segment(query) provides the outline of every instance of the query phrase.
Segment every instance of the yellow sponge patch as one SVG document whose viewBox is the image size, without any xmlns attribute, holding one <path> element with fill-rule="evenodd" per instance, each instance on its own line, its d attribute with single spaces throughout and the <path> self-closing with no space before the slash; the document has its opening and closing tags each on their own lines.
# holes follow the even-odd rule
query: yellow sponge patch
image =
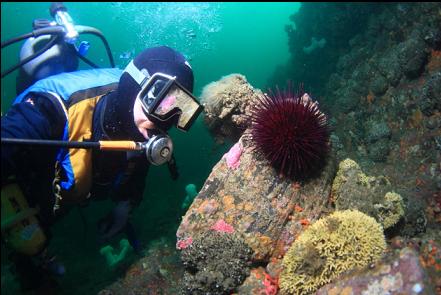
<svg viewBox="0 0 441 295">
<path fill-rule="evenodd" d="M 328 217 L 320 219 L 303 232 L 287 252 L 283 260 L 283 270 L 280 276 L 280 289 L 282 294 L 310 294 L 314 292 L 320 287 L 330 282 L 344 272 L 352 269 L 365 267 L 379 259 L 386 248 L 386 244 L 382 226 L 374 218 L 355 210 L 336 211 Z"/>
</svg>

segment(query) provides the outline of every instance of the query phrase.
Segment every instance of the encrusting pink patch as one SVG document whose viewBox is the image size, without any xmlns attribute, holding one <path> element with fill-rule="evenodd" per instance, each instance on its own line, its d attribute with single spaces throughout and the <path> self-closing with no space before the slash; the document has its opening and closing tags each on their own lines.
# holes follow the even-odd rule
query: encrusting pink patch
<svg viewBox="0 0 441 295">
<path fill-rule="evenodd" d="M 211 229 L 219 232 L 232 233 L 234 232 L 234 230 L 233 226 L 232 226 L 227 223 L 222 219 L 219 219 L 211 228 Z"/>
<path fill-rule="evenodd" d="M 186 248 L 191 245 L 193 241 L 192 238 L 193 237 L 190 237 L 177 241 L 176 246 L 177 249 L 181 250 Z"/>
<path fill-rule="evenodd" d="M 237 142 L 225 155 L 226 161 L 228 168 L 233 169 L 235 169 L 239 166 L 240 162 L 240 158 L 243 151 L 243 148 L 240 142 Z"/>
<path fill-rule="evenodd" d="M 265 288 L 264 291 L 265 291 L 265 295 L 274 295 L 278 293 L 278 281 L 277 279 L 273 279 L 269 274 L 265 273 L 264 272 L 264 277 L 263 284 Z"/>
</svg>

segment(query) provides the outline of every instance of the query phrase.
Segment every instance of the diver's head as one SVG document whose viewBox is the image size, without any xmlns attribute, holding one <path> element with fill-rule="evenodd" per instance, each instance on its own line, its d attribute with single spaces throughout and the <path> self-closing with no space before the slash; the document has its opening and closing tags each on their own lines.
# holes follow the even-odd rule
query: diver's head
<svg viewBox="0 0 441 295">
<path fill-rule="evenodd" d="M 53 75 L 65 72 L 69 72 L 77 70 L 79 62 L 78 58 L 75 52 L 75 48 L 62 41 L 60 41 L 37 57 L 26 63 L 21 67 L 17 85 L 17 93 L 20 93 L 28 87 L 37 81 Z M 21 47 L 20 56 L 20 62 L 34 54 L 44 47 L 49 41 L 51 37 L 50 35 L 43 35 L 36 38 L 32 37 L 27 39 Z"/>
<path fill-rule="evenodd" d="M 121 76 L 116 94 L 111 96 L 107 99 L 103 121 L 103 126 L 107 135 L 113 139 L 125 139 L 140 140 L 147 136 L 147 130 L 157 130 L 166 131 L 173 126 L 186 131 L 202 109 L 192 95 L 194 79 L 192 70 L 188 62 L 182 54 L 169 47 L 163 46 L 147 49 L 142 52 L 133 60 L 128 65 Z"/>
</svg>

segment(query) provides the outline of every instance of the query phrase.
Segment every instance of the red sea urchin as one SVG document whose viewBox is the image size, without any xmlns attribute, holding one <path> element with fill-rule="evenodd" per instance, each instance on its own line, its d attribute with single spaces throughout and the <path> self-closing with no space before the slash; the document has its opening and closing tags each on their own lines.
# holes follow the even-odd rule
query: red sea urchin
<svg viewBox="0 0 441 295">
<path fill-rule="evenodd" d="M 287 90 L 281 91 L 277 88 L 276 93 L 271 92 L 262 96 L 259 103 L 255 105 L 251 112 L 251 136 L 254 147 L 256 151 L 264 156 L 279 173 L 290 178 L 302 179 L 318 171 L 323 165 L 329 150 L 329 127 L 325 115 L 319 110 L 317 102 L 313 102 L 309 95 L 301 90 L 296 94 L 292 93 L 292 88 L 290 85 Z"/>
</svg>

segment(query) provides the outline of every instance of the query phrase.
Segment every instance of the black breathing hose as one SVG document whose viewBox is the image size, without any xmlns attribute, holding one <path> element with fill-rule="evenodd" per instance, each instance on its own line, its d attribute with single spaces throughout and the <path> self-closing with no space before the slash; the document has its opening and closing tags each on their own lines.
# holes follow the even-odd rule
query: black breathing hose
<svg viewBox="0 0 441 295">
<path fill-rule="evenodd" d="M 76 55 L 84 62 L 93 68 L 101 68 L 96 64 L 94 63 L 90 60 L 84 56 L 83 56 L 78 52 L 76 50 Z"/>
<path fill-rule="evenodd" d="M 113 58 L 110 47 L 106 39 L 102 33 L 98 30 L 92 27 L 86 26 L 75 26 L 77 27 L 80 34 L 91 34 L 96 36 L 100 38 L 104 45 L 110 62 L 112 68 L 115 67 L 114 59 Z"/>
<path fill-rule="evenodd" d="M 57 43 L 58 36 L 52 36 L 48 43 L 47 43 L 38 51 L 32 55 L 24 59 L 20 62 L 1 73 L 1 78 L 3 78 L 7 75 L 25 64 L 39 56 L 49 49 L 54 45 Z"/>
<path fill-rule="evenodd" d="M 100 67 L 87 58 L 79 53 L 78 50 L 76 50 L 75 46 L 71 44 L 68 45 L 72 47 L 73 47 L 75 53 L 77 57 L 81 59 L 84 62 L 93 68 L 98 68 Z"/>
<path fill-rule="evenodd" d="M 20 41 L 34 36 L 33 32 L 25 34 L 24 34 L 10 39 L 6 41 L 1 43 L 1 48 L 3 48 L 12 44 Z"/>
<path fill-rule="evenodd" d="M 65 33 L 64 28 L 60 26 L 51 26 L 49 27 L 37 29 L 29 33 L 18 36 L 10 39 L 1 43 L 1 47 L 2 49 L 12 44 L 31 37 L 35 37 L 35 38 L 42 35 L 61 35 Z"/>
<path fill-rule="evenodd" d="M 2 72 L 0 77 L 2 78 L 19 68 L 25 64 L 39 56 L 56 44 L 58 40 L 57 36 L 61 36 L 66 32 L 62 26 L 51 26 L 44 28 L 38 29 L 26 34 L 21 35 L 1 43 L 1 47 L 2 49 L 12 44 L 31 37 L 37 37 L 43 35 L 52 35 L 52 37 L 46 45 L 42 47 L 39 51 L 28 57 L 17 64 Z M 75 26 L 78 30 L 80 34 L 91 34 L 96 36 L 100 38 L 104 45 L 112 68 L 116 67 L 114 61 L 109 44 L 103 34 L 98 30 L 92 27 L 84 26 Z M 82 56 L 75 50 L 78 57 L 90 66 L 94 68 L 100 68 L 96 64 L 91 61 L 83 56 Z"/>
<path fill-rule="evenodd" d="M 72 141 L 54 140 L 32 139 L 10 138 L 1 138 L 1 144 L 18 145 L 41 146 L 60 148 L 94 149 L 110 151 L 138 151 L 145 150 L 146 144 L 141 142 L 127 141 L 99 141 L 95 142 L 91 141 Z"/>
<path fill-rule="evenodd" d="M 1 143 L 4 144 L 25 145 L 42 146 L 50 147 L 79 148 L 88 149 L 93 148 L 100 148 L 100 142 L 76 142 L 57 140 L 39 140 L 31 139 L 9 138 L 1 138 Z"/>
</svg>

